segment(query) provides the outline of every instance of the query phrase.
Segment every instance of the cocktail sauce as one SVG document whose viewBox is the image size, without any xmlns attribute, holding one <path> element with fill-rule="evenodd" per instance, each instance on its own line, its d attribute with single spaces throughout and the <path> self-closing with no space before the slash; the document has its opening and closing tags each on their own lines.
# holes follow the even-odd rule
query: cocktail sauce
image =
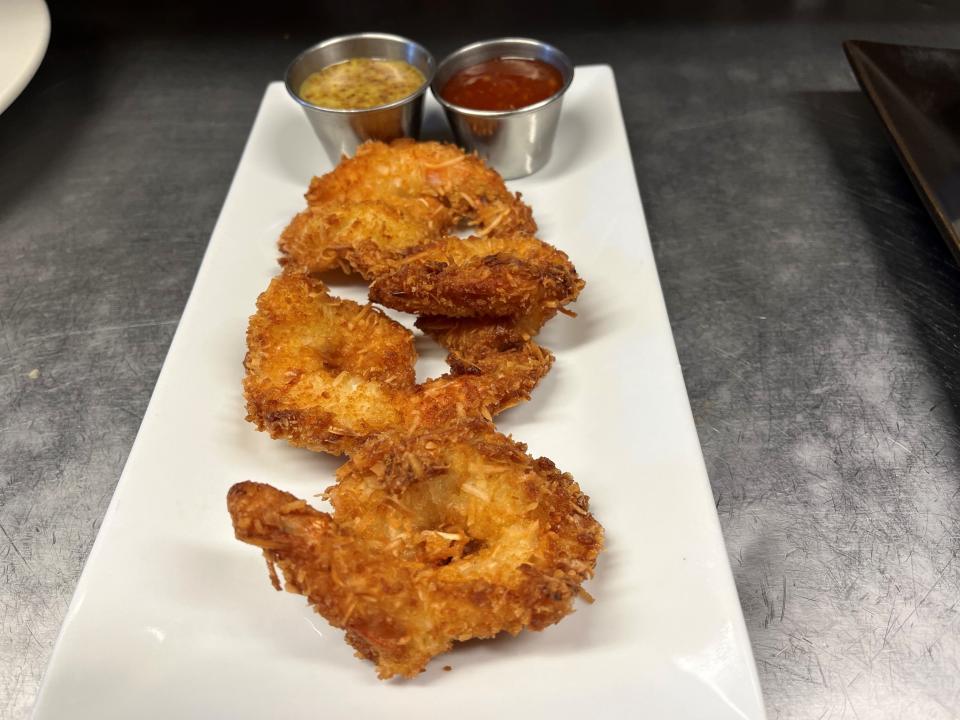
<svg viewBox="0 0 960 720">
<path fill-rule="evenodd" d="M 547 99 L 560 90 L 563 85 L 563 77 L 557 68 L 546 62 L 533 59 L 511 58 L 496 58 L 459 70 L 447 82 L 441 90 L 441 97 L 448 102 L 468 109 L 495 111 L 506 111 L 519 109 Z"/>
</svg>

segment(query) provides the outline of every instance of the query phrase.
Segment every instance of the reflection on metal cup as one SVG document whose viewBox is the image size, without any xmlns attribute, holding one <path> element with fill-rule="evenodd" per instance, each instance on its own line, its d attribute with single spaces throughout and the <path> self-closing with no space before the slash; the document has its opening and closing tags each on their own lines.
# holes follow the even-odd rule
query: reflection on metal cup
<svg viewBox="0 0 960 720">
<path fill-rule="evenodd" d="M 500 120 L 480 117 L 466 117 L 464 120 L 473 136 L 487 140 L 491 140 L 500 126 Z"/>
<path fill-rule="evenodd" d="M 479 42 L 463 47 L 444 59 L 438 67 L 431 86 L 432 93 L 443 107 L 457 142 L 469 150 L 475 151 L 506 179 L 523 177 L 539 170 L 549 160 L 561 110 L 562 99 L 573 78 L 574 68 L 568 57 L 553 46 L 536 40 L 521 38 L 506 38 Z M 452 76 L 460 70 L 495 58 L 517 58 L 541 60 L 552 65 L 562 74 L 563 85 L 554 95 L 534 104 L 514 110 L 502 111 L 475 110 L 450 103 L 440 93 Z"/>
<path fill-rule="evenodd" d="M 352 155 L 360 144 L 370 139 L 388 141 L 402 137 L 418 137 L 421 123 L 424 95 L 433 77 L 435 66 L 433 58 L 427 50 L 417 43 L 399 36 L 375 33 L 361 33 L 326 40 L 304 51 L 292 61 L 286 72 L 285 82 L 288 92 L 301 106 L 332 162 L 337 164 L 343 155 Z M 362 57 L 404 61 L 418 69 L 425 79 L 423 84 L 413 93 L 396 101 L 371 108 L 359 109 L 332 109 L 315 105 L 303 99 L 298 92 L 304 81 L 309 75 L 336 63 Z"/>
</svg>

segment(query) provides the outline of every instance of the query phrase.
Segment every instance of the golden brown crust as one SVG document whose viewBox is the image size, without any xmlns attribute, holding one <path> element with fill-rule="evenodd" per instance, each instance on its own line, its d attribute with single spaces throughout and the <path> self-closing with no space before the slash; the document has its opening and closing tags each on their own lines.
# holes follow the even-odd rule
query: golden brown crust
<svg viewBox="0 0 960 720">
<path fill-rule="evenodd" d="M 358 203 L 330 201 L 318 206 L 311 206 L 297 215 L 282 233 L 279 243 L 281 254 L 280 262 L 284 266 L 317 274 L 337 268 L 349 273 L 357 272 L 368 280 L 389 266 L 391 258 L 401 255 L 406 249 L 429 243 L 453 228 L 454 224 L 450 211 L 437 201 L 390 197 Z"/>
<path fill-rule="evenodd" d="M 240 483 L 229 490 L 228 505 L 238 539 L 262 548 L 270 564 L 280 566 L 288 590 L 303 594 L 330 623 L 347 631 L 347 639 L 362 656 L 375 662 L 381 678 L 418 675 L 432 657 L 449 649 L 454 642 L 547 627 L 569 613 L 583 581 L 591 577 L 602 542 L 602 529 L 588 512 L 588 500 L 570 476 L 558 471 L 550 460 L 530 458 L 523 447 L 478 421 L 373 439 L 338 471 L 338 484 L 327 492 L 335 513 L 321 513 L 289 494 L 255 483 Z"/>
<path fill-rule="evenodd" d="M 470 321 L 433 319 L 424 321 L 438 341 L 450 350 L 451 372 L 417 386 L 415 382 L 415 352 L 412 333 L 373 307 L 329 296 L 323 283 L 305 274 L 289 271 L 273 279 L 267 290 L 258 298 L 256 314 L 251 317 L 247 335 L 248 350 L 245 362 L 244 394 L 247 402 L 247 419 L 263 430 L 296 446 L 337 455 L 348 454 L 370 438 L 398 428 L 436 426 L 469 418 L 487 419 L 525 400 L 550 367 L 554 357 L 531 341 L 509 342 L 504 338 L 520 338 L 515 321 Z"/>
<path fill-rule="evenodd" d="M 416 326 L 458 357 L 466 361 L 496 353 L 502 353 L 518 348 L 529 342 L 556 313 L 555 309 L 536 308 L 536 310 L 520 316 L 505 318 L 454 318 L 438 315 L 421 315 L 416 321 Z"/>
<path fill-rule="evenodd" d="M 435 241 L 459 227 L 475 227 L 479 234 L 521 232 L 531 233 L 537 230 L 529 207 L 507 189 L 501 177 L 477 158 L 452 145 L 434 142 L 417 143 L 410 140 L 397 140 L 392 143 L 368 142 L 360 146 L 354 158 L 345 159 L 330 173 L 313 179 L 307 193 L 308 209 L 296 216 L 280 237 L 281 264 L 315 273 L 338 267 L 348 272 L 358 272 L 368 280 L 383 272 L 403 250 Z"/>
<path fill-rule="evenodd" d="M 532 340 L 542 326 L 556 312 L 551 310 L 514 318 L 495 319 L 477 318 L 466 319 L 437 316 L 421 316 L 415 324 L 449 351 L 447 359 L 452 371 L 446 376 L 424 384 L 422 391 L 425 397 L 421 412 L 426 414 L 435 408 L 434 415 L 424 422 L 438 423 L 445 408 L 458 406 L 481 407 L 480 415 L 488 420 L 500 412 L 529 399 L 531 392 L 550 369 L 554 360 L 553 354 Z M 457 394 L 461 396 L 459 403 L 452 398 Z"/>
<path fill-rule="evenodd" d="M 330 296 L 321 282 L 299 273 L 285 273 L 275 278 L 257 300 L 257 313 L 251 317 L 247 335 L 248 351 L 245 360 L 244 394 L 247 402 L 247 419 L 275 437 L 286 438 L 291 444 L 340 455 L 371 435 L 396 426 L 402 422 L 401 399 L 413 392 L 415 384 L 414 367 L 416 356 L 410 332 L 373 307 Z"/>
<path fill-rule="evenodd" d="M 566 254 L 531 235 L 512 235 L 462 239 L 451 236 L 411 250 L 401 259 L 394 262 L 391 270 L 375 277 L 370 288 L 370 300 L 405 312 L 453 317 L 514 317 L 561 307 L 575 300 L 584 284 Z"/>
<path fill-rule="evenodd" d="M 333 172 L 311 182 L 307 209 L 295 217 L 279 239 L 285 271 L 260 296 L 248 329 L 244 387 L 249 420 L 275 437 L 314 450 L 351 456 L 326 494 L 335 512 L 321 513 L 287 492 L 251 482 L 234 485 L 227 498 L 237 538 L 263 549 L 271 582 L 280 590 L 279 566 L 287 590 L 305 595 L 317 611 L 344 632 L 359 656 L 373 660 L 381 677 L 414 676 L 455 641 L 544 628 L 568 614 L 583 582 L 591 576 L 604 536 L 576 482 L 546 459 L 531 459 L 522 445 L 494 431 L 493 415 L 526 399 L 551 366 L 554 357 L 532 340 L 545 322 L 576 298 L 584 284 L 565 254 L 530 235 L 536 229 L 529 210 L 482 161 L 446 144 L 399 141 L 392 144 L 367 143 Z M 448 350 L 449 373 L 417 385 L 412 334 L 376 308 L 332 297 L 312 274 L 338 268 L 372 281 L 371 298 L 395 308 L 422 314 L 416 325 Z M 476 228 L 477 236 L 463 240 L 447 234 L 462 225 Z"/>
<path fill-rule="evenodd" d="M 536 227 L 529 207 L 507 189 L 501 177 L 477 158 L 452 145 L 401 140 L 388 144 L 370 141 L 361 146 L 354 158 L 342 161 L 334 171 L 313 180 L 307 194 L 308 208 L 294 218 L 280 237 L 281 265 L 315 274 L 334 269 L 357 273 L 372 282 L 371 300 L 399 310 L 459 317 L 512 316 L 527 313 L 536 306 L 559 307 L 574 300 L 583 284 L 566 255 L 532 235 Z M 464 226 L 476 229 L 476 236 L 464 239 L 449 234 Z"/>
<path fill-rule="evenodd" d="M 521 229 L 532 232 L 536 228 L 530 209 L 507 189 L 501 177 L 474 154 L 468 154 L 453 144 L 402 139 L 387 143 L 369 141 L 360 146 L 354 157 L 345 159 L 330 173 L 313 179 L 306 195 L 308 205 L 315 207 L 331 201 L 358 203 L 387 198 L 432 199 L 450 209 L 457 221 L 488 232 L 494 228 L 510 230 Z"/>
</svg>

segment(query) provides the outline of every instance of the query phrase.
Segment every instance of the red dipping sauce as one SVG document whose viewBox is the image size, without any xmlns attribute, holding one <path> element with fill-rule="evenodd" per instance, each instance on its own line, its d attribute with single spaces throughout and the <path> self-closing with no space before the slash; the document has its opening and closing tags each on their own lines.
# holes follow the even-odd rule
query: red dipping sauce
<svg viewBox="0 0 960 720">
<path fill-rule="evenodd" d="M 515 110 L 537 103 L 550 97 L 563 87 L 563 76 L 557 68 L 541 60 L 514 58 L 497 58 L 459 70 L 449 79 L 440 92 L 441 97 L 449 103 L 474 110 L 500 111 Z"/>
</svg>

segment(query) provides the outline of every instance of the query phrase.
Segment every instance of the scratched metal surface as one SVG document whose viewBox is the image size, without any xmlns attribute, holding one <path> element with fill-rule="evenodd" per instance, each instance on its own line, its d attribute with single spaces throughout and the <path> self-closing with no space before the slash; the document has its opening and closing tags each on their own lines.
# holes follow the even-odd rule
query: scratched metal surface
<svg viewBox="0 0 960 720">
<path fill-rule="evenodd" d="M 574 22 L 519 21 L 511 26 L 420 24 L 408 17 L 381 26 L 414 35 L 441 54 L 466 40 L 510 31 L 539 35 L 567 49 L 578 63 L 610 62 L 615 69 L 672 324 L 771 718 L 948 718 L 960 716 L 960 563 L 955 562 L 960 534 L 960 455 L 956 417 L 960 395 L 960 274 L 909 185 L 844 61 L 839 42 L 846 37 L 955 45 L 960 23 L 941 20 L 932 3 L 895 11 L 888 22 L 816 21 L 818 3 L 801 3 L 807 14 L 796 23 L 749 17 L 697 23 L 681 13 L 666 22 L 626 22 L 602 13 Z M 285 61 L 310 39 L 370 23 L 340 17 L 311 32 L 288 20 L 247 22 L 231 33 L 208 17 L 187 33 L 180 18 L 145 25 L 116 7 L 93 18 L 55 8 L 51 51 L 33 85 L 0 119 L 0 614 L 0 718 L 27 718 L 60 624 L 141 419 L 266 82 L 280 77 Z"/>
</svg>

